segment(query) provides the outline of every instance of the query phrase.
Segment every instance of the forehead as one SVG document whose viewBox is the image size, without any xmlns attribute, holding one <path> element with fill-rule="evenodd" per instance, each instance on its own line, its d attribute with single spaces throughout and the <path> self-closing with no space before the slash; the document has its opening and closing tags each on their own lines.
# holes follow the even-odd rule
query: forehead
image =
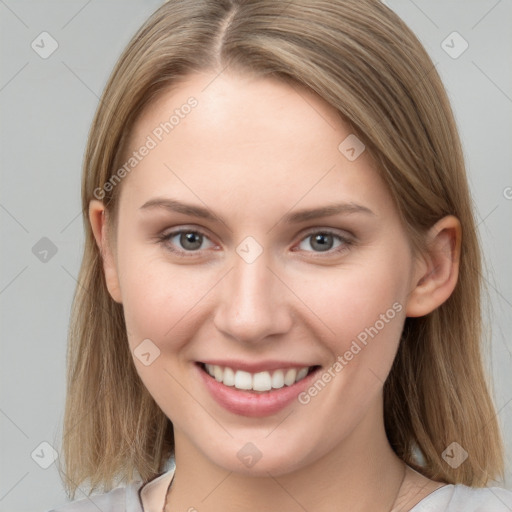
<svg viewBox="0 0 512 512">
<path fill-rule="evenodd" d="M 132 142 L 141 142 L 146 134 L 150 133 L 162 123 L 170 122 L 172 130 L 162 135 L 166 139 L 177 139 L 180 135 L 197 137 L 196 147 L 203 141 L 212 140 L 217 136 L 219 144 L 218 149 L 224 153 L 236 143 L 254 144 L 267 143 L 271 137 L 279 136 L 279 142 L 292 142 L 293 136 L 303 141 L 324 138 L 328 131 L 336 143 L 338 136 L 334 134 L 344 124 L 338 114 L 328 103 L 308 89 L 298 84 L 289 84 L 274 78 L 237 74 L 219 74 L 198 73 L 189 76 L 165 92 L 144 111 L 133 131 Z M 187 108 L 191 100 L 197 104 L 194 108 Z"/>
<path fill-rule="evenodd" d="M 333 199 L 355 200 L 354 196 L 373 195 L 373 200 L 388 201 L 386 190 L 367 151 L 354 160 L 347 159 L 344 141 L 358 142 L 350 128 L 327 102 L 306 88 L 285 83 L 275 79 L 228 74 L 214 75 L 205 73 L 192 75 L 165 93 L 145 111 L 136 124 L 132 133 L 129 155 L 151 141 L 152 148 L 138 164 L 129 179 L 142 196 L 181 188 L 191 199 L 201 197 L 244 197 L 247 209 L 251 201 L 277 199 L 285 202 L 300 199 L 303 207 L 310 201 L 327 200 L 326 193 Z"/>
</svg>

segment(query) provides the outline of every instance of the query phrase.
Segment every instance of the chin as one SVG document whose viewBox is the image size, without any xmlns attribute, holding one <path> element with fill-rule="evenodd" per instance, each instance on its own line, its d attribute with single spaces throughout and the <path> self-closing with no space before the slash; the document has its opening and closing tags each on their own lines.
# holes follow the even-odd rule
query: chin
<svg viewBox="0 0 512 512">
<path fill-rule="evenodd" d="M 262 447 L 263 441 L 258 445 L 257 441 L 253 443 L 249 441 L 241 444 L 241 449 L 239 444 L 230 447 L 218 452 L 207 454 L 212 463 L 228 471 L 242 475 L 257 477 L 280 476 L 294 472 L 306 465 L 307 455 L 299 456 L 296 448 L 290 447 L 287 449 L 281 445 L 273 445 L 267 442 L 266 447 Z"/>
</svg>

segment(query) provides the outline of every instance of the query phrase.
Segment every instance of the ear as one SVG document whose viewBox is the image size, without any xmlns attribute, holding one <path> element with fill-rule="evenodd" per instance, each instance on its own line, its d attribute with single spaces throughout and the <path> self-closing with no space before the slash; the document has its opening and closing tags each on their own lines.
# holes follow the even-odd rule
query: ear
<svg viewBox="0 0 512 512">
<path fill-rule="evenodd" d="M 108 214 L 103 203 L 98 200 L 92 200 L 89 204 L 89 219 L 95 239 L 101 254 L 105 278 L 108 290 L 114 301 L 120 303 L 122 302 L 115 256 L 113 252 L 107 236 L 107 224 Z"/>
<path fill-rule="evenodd" d="M 418 261 L 413 282 L 413 288 L 409 296 L 406 308 L 406 316 L 413 317 L 418 317 L 426 315 L 434 310 L 449 298 L 457 283 L 459 267 L 461 240 L 462 235 L 460 222 L 456 217 L 449 215 L 438 221 L 429 231 L 427 237 L 427 251 Z"/>
</svg>

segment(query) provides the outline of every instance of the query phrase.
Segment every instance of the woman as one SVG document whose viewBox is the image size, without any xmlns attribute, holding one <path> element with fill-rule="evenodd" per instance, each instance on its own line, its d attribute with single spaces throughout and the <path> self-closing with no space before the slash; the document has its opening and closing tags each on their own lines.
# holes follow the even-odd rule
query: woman
<svg viewBox="0 0 512 512">
<path fill-rule="evenodd" d="M 481 488 L 503 472 L 503 455 L 496 413 L 488 392 L 480 354 L 480 255 L 460 144 L 448 100 L 436 70 L 418 40 L 390 9 L 376 1 L 186 1 L 168 1 L 143 25 L 121 57 L 104 92 L 89 137 L 83 180 L 86 244 L 70 333 L 69 374 L 63 447 L 66 464 L 62 476 L 72 494 L 83 480 L 109 490 L 117 476 L 128 485 L 56 510 L 151 511 L 354 510 L 387 512 L 391 510 L 510 510 L 512 493 L 498 488 Z"/>
</svg>

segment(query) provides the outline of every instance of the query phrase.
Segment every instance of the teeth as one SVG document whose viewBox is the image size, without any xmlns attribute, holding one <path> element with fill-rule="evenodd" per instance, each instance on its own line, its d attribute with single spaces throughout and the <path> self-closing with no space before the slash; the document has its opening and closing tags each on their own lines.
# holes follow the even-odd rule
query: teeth
<svg viewBox="0 0 512 512">
<path fill-rule="evenodd" d="M 280 388 L 284 386 L 284 374 L 283 370 L 278 370 L 273 373 L 272 378 L 271 384 L 272 388 L 276 388 L 276 389 Z"/>
<path fill-rule="evenodd" d="M 297 372 L 297 376 L 296 380 L 302 380 L 307 375 L 309 368 L 302 368 Z"/>
<path fill-rule="evenodd" d="M 214 366 L 213 369 L 214 376 L 217 381 L 222 382 L 223 380 L 224 373 L 220 367 L 218 366 Z M 210 366 L 209 364 L 208 366 Z"/>
<path fill-rule="evenodd" d="M 294 369 L 288 369 L 285 374 L 284 377 L 284 381 L 285 385 L 289 386 L 293 384 L 295 382 L 297 375 L 297 371 Z"/>
<path fill-rule="evenodd" d="M 248 372 L 227 367 L 221 367 L 217 365 L 213 365 L 205 364 L 205 368 L 208 374 L 225 385 L 243 390 L 250 390 L 262 392 L 281 388 L 284 386 L 290 386 L 306 377 L 309 371 L 309 367 L 285 369 L 279 369 L 272 372 L 265 371 L 252 374 Z"/>
<path fill-rule="evenodd" d="M 264 372 L 255 373 L 252 379 L 252 389 L 258 391 L 269 391 L 272 387 L 271 377 L 269 372 L 264 371 Z"/>
<path fill-rule="evenodd" d="M 252 376 L 250 373 L 243 371 L 237 371 L 235 374 L 234 385 L 237 389 L 248 390 L 252 389 Z"/>
<path fill-rule="evenodd" d="M 235 384 L 235 375 L 234 371 L 230 368 L 226 367 L 223 376 L 222 381 L 225 385 L 230 386 L 234 386 Z"/>
</svg>

